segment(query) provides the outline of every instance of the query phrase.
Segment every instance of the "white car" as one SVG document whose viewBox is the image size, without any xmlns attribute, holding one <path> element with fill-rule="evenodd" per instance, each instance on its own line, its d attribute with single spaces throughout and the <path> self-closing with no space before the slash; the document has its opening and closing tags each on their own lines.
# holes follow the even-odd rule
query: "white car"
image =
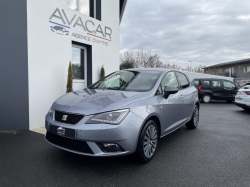
<svg viewBox="0 0 250 187">
<path fill-rule="evenodd" d="M 247 85 L 238 90 L 237 95 L 235 97 L 235 105 L 236 105 L 243 108 L 244 110 L 249 111 L 250 111 L 250 85 Z"/>
</svg>

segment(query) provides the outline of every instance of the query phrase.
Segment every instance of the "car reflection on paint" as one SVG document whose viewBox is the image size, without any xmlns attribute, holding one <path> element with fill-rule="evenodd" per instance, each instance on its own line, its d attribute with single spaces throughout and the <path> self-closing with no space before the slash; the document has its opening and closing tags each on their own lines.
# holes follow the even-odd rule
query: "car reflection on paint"
<svg viewBox="0 0 250 187">
<path fill-rule="evenodd" d="M 46 121 L 45 125 L 47 130 L 45 140 L 52 145 L 58 148 L 71 152 L 79 154 L 98 157 L 127 155 L 135 153 L 141 162 L 145 163 L 150 161 L 153 157 L 158 146 L 159 139 L 179 128 L 184 125 L 190 129 L 194 129 L 198 126 L 199 120 L 199 109 L 198 90 L 193 86 L 191 86 L 187 77 L 184 73 L 174 70 L 162 69 L 154 68 L 150 69 L 146 68 L 139 68 L 114 72 L 87 88 L 66 94 L 55 101 L 46 116 Z"/>
<path fill-rule="evenodd" d="M 68 35 L 69 34 L 69 30 L 68 32 L 64 27 L 58 26 L 51 26 L 51 31 L 52 31 L 58 34 L 64 35 Z"/>
</svg>

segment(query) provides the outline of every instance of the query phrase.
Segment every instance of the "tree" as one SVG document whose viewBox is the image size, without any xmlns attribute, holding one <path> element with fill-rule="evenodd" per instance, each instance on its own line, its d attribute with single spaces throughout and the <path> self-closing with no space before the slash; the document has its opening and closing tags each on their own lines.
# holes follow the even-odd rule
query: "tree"
<svg viewBox="0 0 250 187">
<path fill-rule="evenodd" d="M 124 61 L 126 62 L 122 62 L 120 65 L 120 70 L 127 69 L 134 68 L 134 63 L 129 61 Z"/>
<path fill-rule="evenodd" d="M 137 50 L 129 50 L 125 52 L 120 54 L 120 69 L 139 68 L 143 67 L 146 68 L 163 68 L 179 70 L 191 72 L 203 73 L 204 72 L 203 69 L 204 66 L 200 65 L 197 67 L 193 68 L 189 66 L 186 66 L 186 68 L 180 66 L 176 64 L 171 64 L 168 62 L 166 62 L 166 63 L 161 60 L 159 55 L 156 53 L 152 54 L 150 50 L 139 49 Z"/>
<path fill-rule="evenodd" d="M 100 79 L 101 79 L 105 77 L 105 70 L 103 64 L 100 71 Z"/>
<path fill-rule="evenodd" d="M 68 69 L 68 76 L 67 80 L 66 93 L 72 92 L 73 90 L 73 76 L 72 65 L 70 61 Z"/>
</svg>

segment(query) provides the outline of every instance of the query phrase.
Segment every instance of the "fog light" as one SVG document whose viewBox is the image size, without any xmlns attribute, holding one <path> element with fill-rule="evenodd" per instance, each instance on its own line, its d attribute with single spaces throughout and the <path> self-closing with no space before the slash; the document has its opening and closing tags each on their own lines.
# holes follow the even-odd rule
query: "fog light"
<svg viewBox="0 0 250 187">
<path fill-rule="evenodd" d="M 121 146 L 115 143 L 96 143 L 103 152 L 123 152 L 124 150 Z"/>
</svg>

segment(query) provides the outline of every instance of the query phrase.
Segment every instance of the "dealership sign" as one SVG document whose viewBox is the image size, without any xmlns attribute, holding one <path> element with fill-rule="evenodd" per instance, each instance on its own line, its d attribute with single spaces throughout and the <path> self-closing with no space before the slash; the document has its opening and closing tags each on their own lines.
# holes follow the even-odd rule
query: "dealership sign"
<svg viewBox="0 0 250 187">
<path fill-rule="evenodd" d="M 50 17 L 49 22 L 53 24 L 53 26 L 50 26 L 52 32 L 54 32 L 61 35 L 69 35 L 69 30 L 77 31 L 72 33 L 72 36 L 77 38 L 79 39 L 83 39 L 87 41 L 91 41 L 91 40 L 96 43 L 107 45 L 107 44 L 108 43 L 101 40 L 111 41 L 112 39 L 112 29 L 106 26 L 101 26 L 101 24 L 96 24 L 91 20 L 83 20 L 81 16 L 77 16 L 77 14 L 70 18 L 62 8 L 61 12 L 59 8 L 57 8 Z M 93 37 L 93 39 L 90 38 Z"/>
</svg>

